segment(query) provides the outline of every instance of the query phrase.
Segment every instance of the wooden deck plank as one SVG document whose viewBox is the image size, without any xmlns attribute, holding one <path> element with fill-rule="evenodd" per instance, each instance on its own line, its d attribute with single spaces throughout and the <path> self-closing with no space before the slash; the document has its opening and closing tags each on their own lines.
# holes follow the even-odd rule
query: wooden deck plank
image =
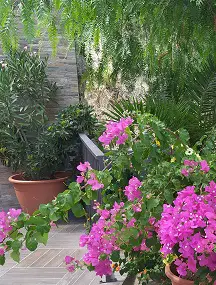
<svg viewBox="0 0 216 285">
<path fill-rule="evenodd" d="M 48 252 L 48 249 L 44 249 L 46 248 L 42 249 L 38 249 L 34 252 L 30 252 L 29 255 L 18 264 L 17 263 L 16 268 L 24 268 L 32 265 L 35 261 Z"/>
<path fill-rule="evenodd" d="M 61 249 L 49 249 L 49 250 L 34 262 L 29 266 L 31 267 L 43 267 L 54 258 L 60 253 Z"/>
</svg>

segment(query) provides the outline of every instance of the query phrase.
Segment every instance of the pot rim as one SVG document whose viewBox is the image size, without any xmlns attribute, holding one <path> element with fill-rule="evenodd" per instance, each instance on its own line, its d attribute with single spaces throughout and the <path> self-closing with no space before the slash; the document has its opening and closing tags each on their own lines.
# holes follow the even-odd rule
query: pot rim
<svg viewBox="0 0 216 285">
<path fill-rule="evenodd" d="M 60 173 L 65 173 L 65 177 L 61 177 L 53 179 L 45 180 L 20 180 L 21 173 L 18 173 L 13 175 L 8 178 L 9 182 L 11 182 L 13 184 L 26 184 L 24 185 L 31 184 L 45 184 L 52 183 L 63 182 L 68 179 L 71 175 L 66 171 L 59 171 L 55 173 L 57 174 Z"/>
<path fill-rule="evenodd" d="M 170 265 L 166 265 L 165 269 L 165 273 L 168 278 L 173 282 L 177 283 L 178 284 L 181 280 L 181 282 L 183 281 L 185 285 L 194 285 L 194 281 L 183 279 L 179 277 L 172 273 L 171 268 L 170 270 Z"/>
</svg>

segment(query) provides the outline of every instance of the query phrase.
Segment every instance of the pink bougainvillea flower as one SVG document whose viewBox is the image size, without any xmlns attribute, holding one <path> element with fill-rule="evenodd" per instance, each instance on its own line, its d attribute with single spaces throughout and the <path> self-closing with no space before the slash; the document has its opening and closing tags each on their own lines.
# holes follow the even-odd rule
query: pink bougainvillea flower
<svg viewBox="0 0 216 285">
<path fill-rule="evenodd" d="M 17 210 L 13 208 L 12 208 L 8 211 L 7 215 L 8 213 L 8 218 L 11 219 L 17 219 L 21 213 L 23 211 L 21 209 L 17 209 Z"/>
<path fill-rule="evenodd" d="M 189 175 L 189 171 L 185 168 L 184 167 L 181 171 L 181 174 L 186 177 L 190 176 Z"/>
<path fill-rule="evenodd" d="M 0 243 L 6 238 L 6 234 L 4 232 L 0 231 Z"/>
<path fill-rule="evenodd" d="M 67 267 L 67 270 L 70 272 L 74 272 L 75 270 L 75 266 L 73 265 L 71 265 Z"/>
<path fill-rule="evenodd" d="M 137 246 L 133 247 L 133 250 L 136 252 L 140 251 L 140 246 Z"/>
<path fill-rule="evenodd" d="M 107 219 L 110 217 L 110 211 L 105 209 L 103 210 L 99 209 L 98 211 L 97 209 L 97 212 L 102 218 Z"/>
<path fill-rule="evenodd" d="M 141 204 L 134 204 L 136 205 L 132 205 L 132 208 L 134 212 L 142 212 Z"/>
<path fill-rule="evenodd" d="M 143 239 L 142 244 L 141 242 L 140 250 L 145 251 L 149 251 L 150 250 L 146 245 L 146 239 Z"/>
<path fill-rule="evenodd" d="M 197 162 L 193 160 L 184 160 L 184 165 L 187 166 L 194 167 L 198 165 L 198 162 Z"/>
<path fill-rule="evenodd" d="M 51 228 L 52 227 L 57 227 L 56 222 L 55 224 L 52 220 L 50 223 Z"/>
<path fill-rule="evenodd" d="M 187 274 L 187 264 L 178 259 L 174 262 L 175 264 L 176 266 L 177 264 L 177 270 L 180 276 L 186 276 Z"/>
<path fill-rule="evenodd" d="M 80 184 L 84 181 L 84 177 L 82 176 L 77 176 L 76 182 Z"/>
<path fill-rule="evenodd" d="M 200 160 L 200 170 L 206 173 L 209 172 L 210 168 L 206 160 L 202 160 L 201 162 Z"/>
<path fill-rule="evenodd" d="M 4 248 L 0 248 L 0 256 L 3 256 L 5 253 L 5 249 Z"/>
<path fill-rule="evenodd" d="M 80 247 L 82 247 L 86 246 L 86 245 L 89 240 L 89 239 L 88 235 L 84 234 L 80 236 L 80 240 L 79 243 Z"/>
<path fill-rule="evenodd" d="M 73 260 L 74 262 L 74 258 L 70 256 L 65 256 L 65 261 L 66 265 L 70 264 Z"/>
<path fill-rule="evenodd" d="M 85 173 L 87 170 L 91 170 L 91 167 L 89 162 L 87 162 L 81 163 L 80 161 L 80 163 L 77 167 L 78 170 Z"/>
<path fill-rule="evenodd" d="M 208 186 L 205 187 L 205 191 L 210 193 L 214 195 L 216 195 L 216 183 L 213 181 L 211 181 Z"/>
<path fill-rule="evenodd" d="M 134 201 L 136 199 L 140 199 L 142 195 L 141 190 L 140 192 L 139 187 L 143 184 L 137 179 L 139 178 L 134 177 L 129 180 L 129 185 L 125 187 L 124 191 L 125 197 L 126 195 L 129 201 Z"/>
<path fill-rule="evenodd" d="M 104 185 L 98 181 L 95 174 L 93 173 L 91 173 L 90 177 L 91 177 L 88 181 L 87 179 L 87 184 L 92 186 L 92 190 L 98 190 L 104 188 Z"/>
<path fill-rule="evenodd" d="M 108 146 L 114 139 L 118 139 L 116 141 L 117 146 L 118 145 L 124 144 L 127 139 L 128 139 L 128 135 L 126 132 L 126 128 L 132 124 L 133 122 L 133 118 L 132 120 L 129 116 L 128 118 L 121 118 L 120 121 L 116 122 L 110 121 L 106 126 L 106 131 L 99 137 L 99 141 L 105 146 Z"/>
<path fill-rule="evenodd" d="M 124 144 L 127 139 L 128 139 L 128 135 L 125 133 L 123 133 L 123 134 L 119 136 L 117 141 L 116 142 L 117 146 L 118 145 Z"/>
<path fill-rule="evenodd" d="M 150 225 L 154 225 L 156 221 L 156 218 L 154 217 L 150 217 L 148 221 Z"/>
<path fill-rule="evenodd" d="M 95 269 L 96 275 L 103 277 L 101 276 L 105 275 L 110 275 L 112 274 L 112 270 L 111 266 L 112 262 L 110 260 L 106 259 L 105 260 L 101 260 L 95 265 Z"/>
<path fill-rule="evenodd" d="M 132 218 L 127 224 L 127 228 L 135 227 L 134 226 L 136 222 L 136 219 L 134 218 Z"/>
</svg>

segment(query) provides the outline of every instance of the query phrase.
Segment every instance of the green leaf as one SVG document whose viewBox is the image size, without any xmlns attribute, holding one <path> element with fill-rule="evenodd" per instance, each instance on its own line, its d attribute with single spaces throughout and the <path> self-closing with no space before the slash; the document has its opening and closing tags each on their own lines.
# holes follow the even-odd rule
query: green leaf
<svg viewBox="0 0 216 285">
<path fill-rule="evenodd" d="M 154 237 L 150 239 L 146 239 L 146 246 L 149 247 L 149 248 L 157 243 L 157 238 Z"/>
<path fill-rule="evenodd" d="M 32 216 L 29 218 L 30 219 L 26 221 L 26 225 L 43 225 L 47 224 L 47 223 L 46 219 L 39 216 L 36 217 Z"/>
<path fill-rule="evenodd" d="M 112 176 L 110 174 L 109 170 L 104 170 L 106 171 L 100 171 L 96 173 L 97 177 L 98 178 L 100 182 L 104 184 L 104 188 L 106 188 L 111 184 L 112 180 Z"/>
<path fill-rule="evenodd" d="M 16 240 L 11 243 L 11 248 L 15 251 L 19 251 L 20 247 L 21 249 L 22 243 L 22 242 L 18 240 Z"/>
<path fill-rule="evenodd" d="M 36 227 L 36 231 L 42 233 L 40 234 L 48 233 L 50 231 L 51 227 L 49 224 L 45 224 L 47 225 L 39 225 Z"/>
<path fill-rule="evenodd" d="M 146 200 L 147 205 L 147 209 L 150 211 L 158 206 L 160 202 L 160 200 L 155 198 L 151 198 Z"/>
<path fill-rule="evenodd" d="M 72 211 L 75 216 L 79 218 L 80 217 L 84 216 L 85 215 L 85 211 L 83 207 L 79 202 L 78 204 L 76 204 L 72 207 Z"/>
<path fill-rule="evenodd" d="M 11 257 L 14 261 L 19 262 L 20 260 L 20 252 L 18 251 L 12 251 L 10 254 Z"/>
<path fill-rule="evenodd" d="M 102 260 L 103 260 L 107 259 L 107 254 L 104 253 L 100 255 L 99 259 Z"/>
<path fill-rule="evenodd" d="M 179 131 L 179 135 L 180 139 L 183 143 L 187 144 L 190 138 L 188 131 L 184 129 L 180 129 Z"/>
<path fill-rule="evenodd" d="M 110 257 L 110 259 L 114 262 L 118 262 L 120 258 L 120 251 L 113 251 Z"/>
<path fill-rule="evenodd" d="M 38 243 L 42 243 L 42 244 L 46 245 L 48 240 L 48 233 L 40 234 L 42 233 L 38 232 L 34 234 L 34 236 Z"/>
<path fill-rule="evenodd" d="M 88 265 L 87 268 L 90 272 L 93 271 L 94 271 L 95 267 L 91 265 Z"/>
<path fill-rule="evenodd" d="M 55 207 L 50 209 L 49 217 L 51 221 L 55 221 L 54 222 L 59 220 L 60 218 L 61 220 L 61 214 L 57 211 L 59 211 L 59 208 Z"/>
<path fill-rule="evenodd" d="M 26 246 L 30 251 L 34 251 L 37 247 L 38 246 L 38 242 L 36 240 L 34 236 L 29 236 L 31 237 L 27 237 L 26 242 Z"/>
<path fill-rule="evenodd" d="M 0 258 L 0 265 L 4 265 L 5 261 L 5 255 L 1 255 Z"/>
<path fill-rule="evenodd" d="M 40 211 L 42 215 L 47 216 L 49 213 L 50 212 L 51 204 L 50 203 L 48 204 L 41 204 L 39 207 L 39 211 Z"/>
<path fill-rule="evenodd" d="M 86 205 L 90 205 L 91 204 L 91 200 L 84 194 L 82 197 L 82 199 Z"/>
<path fill-rule="evenodd" d="M 173 193 L 171 189 L 169 188 L 167 189 L 165 189 L 164 192 L 164 196 L 167 202 L 170 204 L 173 202 L 174 198 L 173 197 Z"/>
<path fill-rule="evenodd" d="M 86 189 L 86 193 L 87 197 L 91 200 L 97 200 L 98 196 L 98 191 L 94 191 L 90 188 L 92 187 L 87 187 Z"/>
<path fill-rule="evenodd" d="M 74 182 L 72 182 L 71 184 L 70 182 L 69 188 L 72 200 L 72 203 L 73 205 L 79 202 L 81 198 L 81 192 L 80 185 L 78 183 Z"/>
</svg>

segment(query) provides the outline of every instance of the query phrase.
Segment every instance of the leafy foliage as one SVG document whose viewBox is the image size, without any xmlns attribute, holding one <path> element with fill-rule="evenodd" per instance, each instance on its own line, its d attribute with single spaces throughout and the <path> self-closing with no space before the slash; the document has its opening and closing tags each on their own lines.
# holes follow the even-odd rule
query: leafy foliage
<svg viewBox="0 0 216 285">
<path fill-rule="evenodd" d="M 4 49 L 8 50 L 11 46 L 17 48 L 17 28 L 15 24 L 18 16 L 23 25 L 23 32 L 30 43 L 34 37 L 41 37 L 46 30 L 55 54 L 60 35 L 68 39 L 68 45 L 71 46 L 75 39 L 80 47 L 80 51 L 84 53 L 89 66 L 88 81 L 96 79 L 99 83 L 112 84 L 119 78 L 131 87 L 139 76 L 149 86 L 150 94 L 155 94 L 147 112 L 152 112 L 162 119 L 166 118 L 172 128 L 171 121 L 175 121 L 177 129 L 179 126 L 178 119 L 188 127 L 193 141 L 197 140 L 207 131 L 215 124 L 215 61 L 216 47 L 215 43 L 216 31 L 215 17 L 216 11 L 216 5 L 213 1 L 205 0 L 201 1 L 189 0 L 165 0 L 159 1 L 153 0 L 137 1 L 123 0 L 115 2 L 109 0 L 79 1 L 75 0 L 69 1 L 62 0 L 52 1 L 26 0 L 28 1 L 4 1 L 0 1 L 0 38 Z M 181 119 L 180 114 L 185 105 L 188 106 L 185 111 L 188 121 Z M 98 55 L 99 60 L 96 68 L 92 54 L 93 49 Z M 174 117 L 171 116 L 171 108 L 173 111 Z M 159 98 L 159 103 L 155 98 Z"/>
<path fill-rule="evenodd" d="M 209 62 L 202 71 L 196 72 L 196 74 L 190 74 L 191 78 L 190 83 L 185 84 L 184 89 L 175 99 L 175 94 L 169 93 L 168 89 L 161 90 L 163 97 L 159 94 L 151 92 L 144 97 L 139 99 L 134 98 L 122 99 L 118 102 L 112 102 L 111 105 L 110 110 L 104 112 L 107 117 L 115 121 L 126 115 L 126 116 L 130 115 L 136 119 L 136 113 L 138 112 L 141 114 L 150 113 L 158 117 L 161 121 L 165 122 L 168 127 L 173 130 L 176 130 L 180 128 L 184 128 L 188 130 L 191 138 L 191 143 L 194 144 L 204 135 L 209 132 L 216 123 L 215 112 L 216 104 L 215 97 L 216 75 L 215 71 L 216 71 L 215 65 Z M 193 75 L 195 78 L 191 79 Z"/>
<path fill-rule="evenodd" d="M 0 11 L 1 41 L 3 46 L 6 50 L 12 44 L 15 48 L 17 41 L 17 27 L 13 24 L 18 15 L 24 26 L 23 32 L 30 41 L 37 35 L 41 35 L 45 28 L 55 50 L 58 43 L 58 34 L 63 34 L 68 40 L 70 44 L 76 39 L 85 44 L 87 54 L 90 46 L 98 48 L 103 52 L 98 71 L 99 76 L 105 74 L 111 61 L 112 65 L 111 75 L 114 79 L 119 72 L 125 80 L 130 79 L 142 74 L 151 77 L 158 73 L 163 74 L 166 69 L 178 72 L 182 79 L 187 79 L 183 71 L 193 64 L 199 65 L 205 62 L 210 54 L 215 55 L 215 26 L 214 17 L 216 8 L 214 1 L 186 1 L 164 0 L 159 2 L 148 0 L 144 1 L 138 0 L 134 1 L 122 0 L 117 2 L 101 0 L 88 1 L 66 0 L 52 1 L 26 0 L 28 1 L 1 1 Z"/>
<path fill-rule="evenodd" d="M 10 52 L 3 62 L 0 65 L 0 106 L 1 110 L 0 127 L 0 155 L 4 164 L 10 166 L 14 169 L 20 168 L 23 160 L 34 142 L 34 138 L 42 131 L 44 125 L 47 121 L 47 118 L 45 108 L 48 101 L 54 97 L 56 90 L 56 85 L 49 82 L 46 73 L 46 60 L 42 61 L 37 54 L 33 54 L 25 50 L 22 51 Z"/>
<path fill-rule="evenodd" d="M 76 168 L 82 173 L 78 176 L 80 183 L 72 182 L 64 193 L 60 193 L 51 203 L 44 205 L 30 217 L 24 213 L 19 216 L 18 221 L 12 225 L 16 233 L 10 232 L 7 239 L 3 240 L 2 246 L 7 243 L 7 251 L 12 252 L 13 259 L 18 260 L 20 248 L 25 244 L 30 250 L 34 250 L 40 242 L 46 243 L 47 234 L 50 229 L 50 222 L 62 219 L 67 220 L 68 210 L 72 209 L 75 216 L 79 217 L 84 216 L 88 218 L 83 202 L 89 205 L 90 201 L 97 199 L 98 192 L 92 187 L 96 186 L 102 191 L 103 205 L 95 203 L 96 213 L 100 218 L 98 225 L 95 220 L 92 228 L 96 227 L 96 232 L 91 231 L 89 237 L 82 236 L 82 243 L 93 238 L 94 243 L 106 239 L 99 249 L 105 245 L 105 252 L 98 257 L 101 262 L 110 258 L 114 263 L 113 270 L 120 270 L 120 274 L 138 275 L 140 284 L 148 284 L 149 279 L 157 280 L 161 284 L 166 284 L 167 280 L 162 272 L 162 260 L 159 252 L 160 247 L 154 226 L 155 221 L 161 217 L 163 203 L 171 204 L 181 189 L 193 183 L 199 190 L 215 177 L 216 169 L 214 155 L 210 161 L 211 170 L 204 175 L 199 165 L 201 160 L 199 153 L 188 147 L 189 137 L 188 132 L 182 129 L 174 132 L 166 127 L 163 123 L 150 114 L 137 115 L 136 122 L 132 125 L 132 120 L 123 120 L 117 125 L 112 125 L 115 136 L 121 124 L 127 137 L 123 144 L 116 145 L 117 139 L 114 135 L 112 147 L 107 153 L 108 161 L 103 171 L 92 170 L 88 162 L 82 163 Z M 181 174 L 182 163 L 186 158 L 187 163 L 194 159 L 198 169 L 188 177 Z M 117 243 L 112 252 L 107 251 L 108 245 L 106 237 L 109 241 L 109 249 L 115 239 Z M 23 226 L 27 230 L 26 234 L 19 235 Z M 138 191 L 139 198 L 128 196 Z M 98 239 L 94 238 L 94 234 L 103 235 Z M 100 228 L 102 223 L 107 223 L 105 228 Z M 94 266 L 90 264 L 89 269 L 94 271 Z M 110 233 L 109 228 L 111 224 L 113 227 Z M 198 276 L 205 276 L 198 271 Z M 112 131 L 110 129 L 108 135 L 112 135 Z M 92 246 L 88 243 L 88 250 Z M 110 219 L 111 214 L 115 220 Z M 211 276 L 215 279 L 214 272 Z M 0 262 L 4 264 L 4 258 Z M 131 188 L 127 188 L 129 184 Z"/>
<path fill-rule="evenodd" d="M 85 132 L 91 136 L 89 137 L 94 137 L 95 133 L 97 132 L 98 124 L 92 108 L 87 105 L 80 103 L 80 104 L 68 106 L 59 113 L 57 119 L 40 134 L 36 137 L 34 144 L 31 148 L 31 152 L 29 152 L 23 164 L 24 171 L 27 178 L 39 180 L 52 178 L 57 170 L 63 170 L 66 168 L 73 169 L 80 159 L 80 144 L 79 133 Z"/>
<path fill-rule="evenodd" d="M 86 105 L 82 104 L 78 104 L 75 106 L 69 106 L 60 112 L 54 124 L 48 125 L 48 119 L 46 113 L 46 103 L 53 98 L 57 88 L 55 83 L 49 83 L 46 73 L 46 60 L 42 61 L 37 54 L 28 51 L 24 49 L 23 51 L 10 52 L 3 62 L 0 65 L 0 106 L 1 110 L 0 127 L 0 157 L 2 161 L 6 166 L 10 166 L 13 170 L 23 172 L 26 179 L 48 179 L 53 178 L 55 171 L 72 167 L 73 163 L 78 160 L 80 147 L 78 134 L 81 132 L 86 132 L 93 137 L 97 129 L 97 121 L 92 109 Z"/>
</svg>

